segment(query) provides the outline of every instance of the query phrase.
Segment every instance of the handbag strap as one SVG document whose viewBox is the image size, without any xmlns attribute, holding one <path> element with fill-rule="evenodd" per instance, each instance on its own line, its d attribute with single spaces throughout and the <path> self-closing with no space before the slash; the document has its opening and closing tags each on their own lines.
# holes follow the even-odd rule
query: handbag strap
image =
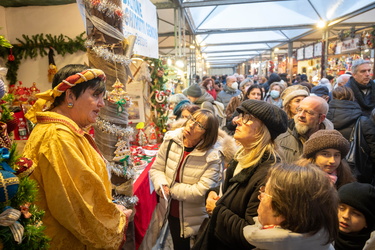
<svg viewBox="0 0 375 250">
<path fill-rule="evenodd" d="M 352 129 L 349 139 L 349 142 L 352 142 L 354 140 L 354 136 L 356 132 L 357 131 L 359 126 L 360 126 L 360 121 L 361 117 L 362 116 L 358 117 L 355 124 Z"/>
</svg>

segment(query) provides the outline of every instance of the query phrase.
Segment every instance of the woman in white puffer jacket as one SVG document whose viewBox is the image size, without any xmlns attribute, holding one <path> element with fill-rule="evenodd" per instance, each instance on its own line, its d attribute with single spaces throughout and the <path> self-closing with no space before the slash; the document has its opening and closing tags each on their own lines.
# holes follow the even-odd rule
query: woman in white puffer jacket
<svg viewBox="0 0 375 250">
<path fill-rule="evenodd" d="M 223 148 L 224 143 L 227 147 L 230 143 L 234 150 L 232 138 L 228 136 L 218 136 L 219 130 L 218 121 L 210 110 L 200 109 L 192 114 L 192 116 L 186 122 L 184 127 L 166 133 L 164 140 L 160 148 L 156 159 L 150 171 L 150 177 L 159 196 L 160 204 L 157 208 L 161 210 L 160 213 L 164 216 L 164 220 L 160 220 L 159 227 L 161 228 L 168 218 L 169 225 L 175 249 L 190 249 L 190 237 L 196 235 L 203 220 L 208 216 L 205 207 L 205 195 L 208 189 L 218 186 L 222 178 L 224 157 Z"/>
</svg>

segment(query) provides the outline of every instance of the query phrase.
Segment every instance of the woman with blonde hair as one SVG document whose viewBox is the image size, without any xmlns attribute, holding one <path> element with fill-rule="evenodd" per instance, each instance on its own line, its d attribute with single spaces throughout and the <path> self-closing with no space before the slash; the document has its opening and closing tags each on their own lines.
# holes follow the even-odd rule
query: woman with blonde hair
<svg viewBox="0 0 375 250">
<path fill-rule="evenodd" d="M 336 238 L 338 231 L 337 223 L 338 223 L 337 213 L 338 201 L 338 196 L 336 191 L 324 174 L 312 164 L 301 166 L 290 164 L 277 164 L 268 171 L 268 179 L 266 185 L 260 188 L 259 193 L 260 204 L 258 210 L 258 217 L 254 218 L 257 224 L 244 227 L 244 234 L 246 239 L 258 249 L 270 249 L 274 250 L 285 249 L 299 249 L 312 250 L 319 249 L 324 250 L 333 249 L 332 243 Z"/>
<path fill-rule="evenodd" d="M 280 160 L 275 148 L 274 139 L 280 134 L 287 130 L 287 117 L 285 112 L 274 105 L 258 100 L 246 100 L 236 109 L 240 114 L 236 120 L 237 126 L 234 137 L 241 145 L 229 165 L 226 171 L 226 176 L 220 193 L 220 187 L 210 189 L 206 201 L 206 208 L 208 213 L 212 215 L 209 225 L 199 237 L 196 244 L 192 249 L 248 249 L 253 248 L 246 240 L 242 232 L 244 227 L 248 225 L 254 224 L 253 217 L 257 216 L 257 208 L 259 204 L 258 193 L 260 186 L 264 184 L 266 175 L 269 168 L 274 164 Z"/>
</svg>

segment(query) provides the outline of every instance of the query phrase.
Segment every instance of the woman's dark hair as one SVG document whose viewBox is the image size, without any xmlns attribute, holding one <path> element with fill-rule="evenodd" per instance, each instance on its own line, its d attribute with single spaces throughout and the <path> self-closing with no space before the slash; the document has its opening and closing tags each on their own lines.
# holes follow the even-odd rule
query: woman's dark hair
<svg viewBox="0 0 375 250">
<path fill-rule="evenodd" d="M 182 112 L 182 111 L 186 110 L 190 113 L 192 114 L 196 111 L 200 109 L 200 106 L 192 104 L 188 104 L 184 106 L 181 109 L 180 117 Z"/>
<path fill-rule="evenodd" d="M 204 134 L 203 135 L 202 143 L 197 146 L 197 149 L 202 150 L 207 150 L 213 146 L 216 142 L 218 137 L 219 124 L 218 120 L 215 116 L 210 110 L 206 109 L 199 109 L 193 113 L 192 116 L 195 120 L 199 120 L 205 128 L 206 129 Z"/>
<path fill-rule="evenodd" d="M 281 227 L 296 233 L 307 234 L 313 235 L 323 229 L 327 237 L 327 244 L 335 240 L 338 233 L 338 220 L 337 211 L 339 200 L 337 192 L 335 188 L 327 177 L 325 173 L 313 164 L 307 164 L 303 166 L 281 163 L 283 164 L 277 164 L 269 170 L 267 178 L 268 179 L 267 186 L 270 190 L 269 193 L 272 197 L 271 205 L 274 212 L 274 216 L 282 216 L 285 220 L 279 224 Z"/>
<path fill-rule="evenodd" d="M 345 86 L 339 86 L 332 90 L 332 95 L 333 99 L 344 100 L 354 101 L 354 94 L 352 90 L 352 89 Z"/>
<path fill-rule="evenodd" d="M 212 88 L 214 86 L 215 82 L 212 78 L 207 78 L 202 82 L 202 85 L 206 91 L 207 89 L 208 91 L 207 86 L 211 81 L 212 85 Z"/>
<path fill-rule="evenodd" d="M 99 78 L 94 78 L 94 79 L 84 82 L 77 84 L 70 89 L 75 97 L 77 98 L 88 89 L 95 89 L 95 92 L 99 94 L 105 92 L 106 88 L 105 87 L 105 83 Z M 74 75 L 83 71 L 90 68 L 88 66 L 79 64 L 69 64 L 60 69 L 55 75 L 52 82 L 52 88 L 56 87 L 59 84 L 64 80 L 70 76 Z M 66 93 L 65 92 L 60 96 L 55 98 L 54 102 L 52 107 L 56 107 L 62 104 L 65 98 Z"/>
<path fill-rule="evenodd" d="M 261 86 L 257 84 L 252 84 L 248 89 L 244 98 L 244 100 L 250 99 L 248 97 L 248 96 L 252 90 L 256 88 L 260 90 L 261 94 L 261 100 L 263 100 L 263 90 Z"/>
<path fill-rule="evenodd" d="M 275 73 L 271 73 L 268 79 L 268 84 L 270 85 L 274 82 L 279 82 L 281 81 L 281 77 L 279 75 Z"/>
</svg>

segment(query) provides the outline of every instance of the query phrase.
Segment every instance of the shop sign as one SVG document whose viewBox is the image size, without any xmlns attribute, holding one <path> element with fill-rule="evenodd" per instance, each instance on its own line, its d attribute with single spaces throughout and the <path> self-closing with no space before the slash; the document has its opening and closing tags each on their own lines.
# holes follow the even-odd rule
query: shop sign
<svg viewBox="0 0 375 250">
<path fill-rule="evenodd" d="M 297 60 L 303 60 L 304 58 L 304 48 L 299 48 L 301 49 L 297 49 Z"/>
<path fill-rule="evenodd" d="M 304 53 L 305 59 L 309 59 L 313 58 L 314 52 L 314 46 L 312 45 L 305 47 L 305 51 Z"/>
<path fill-rule="evenodd" d="M 336 54 L 339 54 L 344 53 L 350 51 L 357 50 L 358 48 L 358 46 L 359 38 L 354 38 L 342 42 L 338 44 L 338 46 L 336 48 Z"/>
<path fill-rule="evenodd" d="M 314 57 L 321 57 L 322 55 L 322 42 L 315 44 L 314 45 Z"/>
<path fill-rule="evenodd" d="M 123 0 L 123 11 L 124 15 L 123 22 L 123 32 L 125 37 L 128 37 L 130 35 L 135 35 L 137 38 L 134 46 L 133 53 L 135 54 L 153 58 L 158 58 L 158 41 L 157 18 L 157 13 L 155 5 L 153 5 L 151 1 L 147 0 Z"/>
</svg>

